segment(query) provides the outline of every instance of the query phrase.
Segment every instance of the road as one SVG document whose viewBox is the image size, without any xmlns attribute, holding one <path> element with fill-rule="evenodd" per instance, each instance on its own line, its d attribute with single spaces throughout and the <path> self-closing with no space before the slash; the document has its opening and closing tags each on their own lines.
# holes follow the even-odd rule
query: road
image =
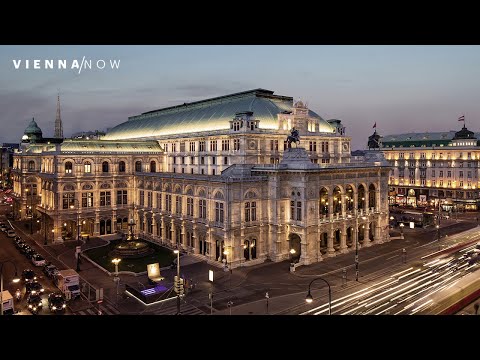
<svg viewBox="0 0 480 360">
<path fill-rule="evenodd" d="M 423 263 L 417 263 L 382 280 L 360 290 L 336 299 L 332 303 L 332 314 L 349 315 L 379 315 L 383 314 L 402 315 L 410 315 L 418 313 L 428 313 L 428 308 L 434 304 L 432 297 L 434 293 L 449 291 L 462 277 L 479 270 L 479 262 L 470 263 L 464 254 L 474 248 L 475 244 L 462 249 L 454 251 L 445 255 L 437 251 L 423 257 Z M 328 312 L 328 302 L 301 313 L 303 315 L 320 315 Z M 480 234 L 465 233 L 460 236 L 464 241 L 480 241 Z"/>
</svg>

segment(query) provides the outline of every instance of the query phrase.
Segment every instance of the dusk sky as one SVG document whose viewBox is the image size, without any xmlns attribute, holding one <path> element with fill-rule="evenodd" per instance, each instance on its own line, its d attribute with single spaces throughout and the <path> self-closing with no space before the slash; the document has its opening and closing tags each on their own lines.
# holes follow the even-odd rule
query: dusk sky
<svg viewBox="0 0 480 360">
<path fill-rule="evenodd" d="M 34 117 L 46 137 L 53 136 L 57 90 L 60 91 L 64 134 L 67 138 L 74 132 L 109 128 L 125 121 L 130 116 L 154 109 L 257 88 L 263 88 L 307 102 L 309 107 L 325 119 L 341 119 L 352 141 L 352 149 L 363 149 L 375 123 L 380 134 L 385 135 L 405 132 L 444 131 L 459 129 L 463 124 L 456 121 L 460 115 L 465 114 L 467 127 L 473 131 L 480 131 L 478 120 L 480 116 L 480 46 L 258 46 L 0 46 L 0 142 L 19 142 L 28 123 Z M 81 61 L 84 56 L 95 64 L 97 60 L 104 60 L 108 63 L 104 70 L 94 69 L 69 69 L 73 59 Z M 45 59 L 55 59 L 55 69 L 43 69 Z M 57 59 L 66 59 L 69 70 L 57 69 Z M 119 69 L 110 69 L 109 60 L 120 60 Z M 40 59 L 42 69 L 33 69 L 33 59 Z M 22 61 L 18 70 L 14 68 L 13 59 Z M 30 59 L 30 69 L 25 69 L 25 59 Z"/>
</svg>

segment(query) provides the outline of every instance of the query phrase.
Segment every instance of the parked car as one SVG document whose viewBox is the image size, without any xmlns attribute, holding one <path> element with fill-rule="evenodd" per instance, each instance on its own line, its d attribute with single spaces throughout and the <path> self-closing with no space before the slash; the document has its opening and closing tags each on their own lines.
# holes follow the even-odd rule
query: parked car
<svg viewBox="0 0 480 360">
<path fill-rule="evenodd" d="M 7 231 L 7 237 L 8 237 L 12 238 L 16 236 L 16 235 L 15 231 L 14 231 L 10 229 L 8 230 Z"/>
<path fill-rule="evenodd" d="M 29 250 L 25 252 L 25 255 L 27 259 L 31 260 L 33 256 L 37 254 L 35 250 L 31 248 Z"/>
<path fill-rule="evenodd" d="M 5 224 L 1 224 L 3 225 L 0 225 L 0 230 L 5 232 L 7 230 L 7 226 Z"/>
<path fill-rule="evenodd" d="M 60 312 L 64 312 L 66 308 L 66 301 L 62 294 L 60 293 L 50 293 L 48 297 L 48 305 L 51 312 L 55 312 L 56 313 Z"/>
<path fill-rule="evenodd" d="M 25 244 L 25 242 L 24 241 L 20 239 L 21 240 L 15 240 L 14 243 L 15 247 L 18 249 L 22 248 Z"/>
<path fill-rule="evenodd" d="M 39 310 L 43 307 L 43 302 L 41 297 L 40 294 L 30 294 L 27 299 L 27 304 L 28 308 L 33 314 L 37 314 Z"/>
<path fill-rule="evenodd" d="M 24 245 L 20 248 L 20 252 L 23 254 L 26 254 L 28 250 L 29 251 L 32 250 L 30 246 L 28 244 L 24 243 Z"/>
<path fill-rule="evenodd" d="M 38 293 L 40 294 L 44 292 L 44 288 L 43 287 L 39 282 L 35 281 L 27 283 L 26 284 L 26 294 L 30 294 L 31 293 L 33 294 Z"/>
<path fill-rule="evenodd" d="M 44 257 L 38 254 L 36 254 L 32 256 L 31 260 L 34 265 L 38 267 L 40 266 L 44 266 L 46 262 Z"/>
<path fill-rule="evenodd" d="M 38 279 L 34 271 L 30 269 L 24 269 L 22 273 L 22 280 L 27 283 L 28 282 L 32 282 Z"/>
</svg>

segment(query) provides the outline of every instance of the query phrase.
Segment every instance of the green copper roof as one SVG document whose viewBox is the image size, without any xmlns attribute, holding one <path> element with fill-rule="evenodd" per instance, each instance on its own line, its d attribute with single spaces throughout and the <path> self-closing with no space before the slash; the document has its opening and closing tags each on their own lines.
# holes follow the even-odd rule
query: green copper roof
<svg viewBox="0 0 480 360">
<path fill-rule="evenodd" d="M 32 119 L 32 120 L 26 129 L 25 128 L 24 134 L 29 135 L 33 134 L 38 135 L 42 135 L 42 131 L 38 126 L 34 119 Z"/>
<path fill-rule="evenodd" d="M 261 89 L 256 89 L 243 92 L 185 104 L 147 112 L 137 116 L 130 117 L 129 120 L 116 126 L 109 131 L 103 139 L 108 140 L 163 137 L 167 135 L 218 130 L 228 130 L 230 126 L 229 122 L 239 112 L 252 111 L 254 117 L 260 121 L 259 125 L 260 129 L 278 129 L 277 114 L 286 111 L 292 111 L 293 103 L 293 97 L 273 95 L 273 91 Z M 334 127 L 314 112 L 309 110 L 309 116 L 317 118 L 320 124 L 320 131 L 330 133 L 334 132 Z"/>
</svg>

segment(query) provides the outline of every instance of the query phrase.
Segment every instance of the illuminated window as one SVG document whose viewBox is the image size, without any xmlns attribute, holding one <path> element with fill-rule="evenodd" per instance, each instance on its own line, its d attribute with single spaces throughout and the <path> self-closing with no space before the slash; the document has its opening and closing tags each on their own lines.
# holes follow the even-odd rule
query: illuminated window
<svg viewBox="0 0 480 360">
<path fill-rule="evenodd" d="M 85 162 L 84 167 L 84 172 L 87 173 L 91 173 L 91 163 L 89 162 Z"/>
<path fill-rule="evenodd" d="M 72 172 L 73 166 L 72 162 L 66 162 L 65 165 L 65 173 L 67 174 L 71 174 Z"/>
</svg>

